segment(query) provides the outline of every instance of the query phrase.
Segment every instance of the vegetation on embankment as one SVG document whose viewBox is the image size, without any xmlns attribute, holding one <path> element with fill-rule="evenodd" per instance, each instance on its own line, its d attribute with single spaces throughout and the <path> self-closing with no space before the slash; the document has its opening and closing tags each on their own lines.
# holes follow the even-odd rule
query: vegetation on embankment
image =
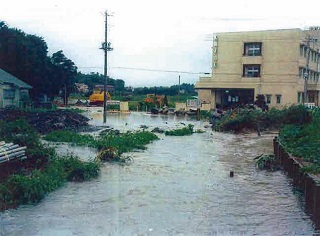
<svg viewBox="0 0 320 236">
<path fill-rule="evenodd" d="M 298 106 L 291 106 L 282 110 L 271 109 L 271 110 L 264 112 L 260 110 L 248 110 L 250 109 L 235 110 L 230 112 L 217 121 L 213 128 L 218 131 L 232 132 L 237 133 L 248 131 L 267 130 L 279 129 L 279 140 L 288 153 L 292 154 L 293 156 L 301 158 L 306 166 L 302 170 L 306 172 L 320 174 L 320 108 L 318 108 L 311 110 L 304 106 L 300 105 Z M 264 156 L 257 158 L 257 164 L 260 169 L 264 166 L 268 169 L 272 165 L 274 160 L 272 155 Z"/>
<path fill-rule="evenodd" d="M 67 181 L 82 181 L 97 177 L 100 171 L 100 163 L 95 161 L 83 162 L 76 157 L 70 156 L 61 157 L 57 156 L 54 150 L 43 145 L 40 140 L 40 136 L 36 132 L 25 120 L 17 120 L 10 122 L 0 122 L 0 139 L 7 142 L 12 142 L 27 147 L 26 151 L 27 159 L 10 161 L 0 164 L 0 210 L 16 207 L 21 204 L 34 203 L 38 202 L 45 197 L 45 195 L 61 186 Z"/>
<path fill-rule="evenodd" d="M 17 144 L 27 147 L 26 151 L 27 159 L 10 161 L 0 164 L 0 210 L 11 208 L 22 204 L 35 203 L 44 198 L 46 194 L 58 188 L 68 181 L 82 181 L 89 180 L 98 176 L 100 171 L 100 160 L 117 161 L 121 162 L 126 159 L 119 159 L 121 154 L 136 149 L 145 149 L 145 145 L 159 138 L 155 134 L 146 131 L 121 133 L 115 132 L 103 132 L 97 137 L 89 135 L 82 135 L 70 130 L 56 130 L 54 125 L 52 128 L 49 122 L 45 130 L 55 130 L 44 137 L 45 139 L 56 142 L 67 142 L 74 145 L 96 147 L 100 152 L 97 159 L 85 162 L 74 156 L 58 156 L 54 149 L 44 145 L 41 141 L 39 131 L 34 128 L 29 119 L 15 119 L 14 115 L 5 113 L 5 121 L 0 121 L 0 140 Z M 45 111 L 37 116 L 44 117 Z M 73 123 L 78 123 L 77 118 Z M 73 113 L 72 117 L 78 117 Z M 14 111 L 15 114 L 20 111 Z"/>
<path fill-rule="evenodd" d="M 307 122 L 298 124 L 292 124 L 284 126 L 279 133 L 279 141 L 287 151 L 291 154 L 296 157 L 302 158 L 306 165 L 303 169 L 304 172 L 319 174 L 320 172 L 320 108 L 310 111 L 311 117 L 311 122 Z"/>
<path fill-rule="evenodd" d="M 311 122 L 311 114 L 305 106 L 299 105 L 297 106 L 291 106 L 287 108 L 280 110 L 273 108 L 268 111 L 263 111 L 259 109 L 236 109 L 231 111 L 227 111 L 222 117 L 221 119 L 215 120 L 215 124 L 213 125 L 213 129 L 217 131 L 239 133 L 247 131 L 256 131 L 273 130 L 277 130 L 281 129 L 284 125 L 289 124 L 297 125 Z"/>
</svg>

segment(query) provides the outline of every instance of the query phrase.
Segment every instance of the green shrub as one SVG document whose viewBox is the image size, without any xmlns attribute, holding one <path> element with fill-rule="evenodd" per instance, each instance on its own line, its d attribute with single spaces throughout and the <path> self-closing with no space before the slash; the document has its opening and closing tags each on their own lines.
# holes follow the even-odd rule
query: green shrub
<svg viewBox="0 0 320 236">
<path fill-rule="evenodd" d="M 223 117 L 214 124 L 213 129 L 217 131 L 238 133 L 247 130 L 253 130 L 280 129 L 285 124 L 298 124 L 309 123 L 311 120 L 311 113 L 305 106 L 299 105 L 294 105 L 296 106 L 291 106 L 282 110 L 278 110 L 273 108 L 265 112 L 261 110 L 245 109 L 238 109 L 231 111 L 227 112 Z"/>
<path fill-rule="evenodd" d="M 293 115 L 294 119 L 298 124 L 293 124 L 284 126 L 279 133 L 279 140 L 286 150 L 294 156 L 303 158 L 306 161 L 312 164 L 304 169 L 304 171 L 317 172 L 320 170 L 320 142 L 319 144 L 320 136 L 320 118 L 319 120 L 320 109 L 318 108 L 310 112 L 309 110 L 304 118 L 307 123 L 299 124 L 301 117 Z"/>
<path fill-rule="evenodd" d="M 57 160 L 62 166 L 66 175 L 66 179 L 69 181 L 86 181 L 95 178 L 99 175 L 100 169 L 100 164 L 97 162 L 93 161 L 87 162 L 81 161 L 78 157 L 72 156 L 65 156 L 67 157 L 60 158 Z"/>
<path fill-rule="evenodd" d="M 100 171 L 100 164 L 94 161 L 88 162 L 83 162 L 76 157 L 70 156 L 62 157 L 52 156 L 44 169 L 40 170 L 33 170 L 29 175 L 19 174 L 11 175 L 0 187 L 0 203 L 2 199 L 4 205 L 8 205 L 12 204 L 16 205 L 32 203 L 36 203 L 40 201 L 50 192 L 55 190 L 61 186 L 67 181 L 84 181 L 89 180 L 98 176 Z"/>
</svg>

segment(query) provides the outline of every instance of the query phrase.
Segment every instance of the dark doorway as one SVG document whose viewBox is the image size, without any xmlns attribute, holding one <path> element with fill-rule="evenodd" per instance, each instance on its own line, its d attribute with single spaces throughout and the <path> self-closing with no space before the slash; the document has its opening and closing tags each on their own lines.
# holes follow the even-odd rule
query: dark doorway
<svg viewBox="0 0 320 236">
<path fill-rule="evenodd" d="M 228 89 L 220 89 L 218 90 L 221 95 L 221 104 L 222 108 L 227 109 L 244 106 L 248 104 L 253 104 L 254 102 L 254 89 L 231 89 L 226 88 Z"/>
</svg>

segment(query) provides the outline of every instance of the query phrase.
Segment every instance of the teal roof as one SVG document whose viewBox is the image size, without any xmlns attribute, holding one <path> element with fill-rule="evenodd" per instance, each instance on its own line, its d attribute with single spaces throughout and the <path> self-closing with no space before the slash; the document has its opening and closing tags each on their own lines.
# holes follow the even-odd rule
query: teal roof
<svg viewBox="0 0 320 236">
<path fill-rule="evenodd" d="M 0 70 L 0 83 L 13 84 L 18 87 L 21 88 L 30 89 L 33 87 L 20 80 L 14 76 L 5 71 L 1 69 Z"/>
</svg>

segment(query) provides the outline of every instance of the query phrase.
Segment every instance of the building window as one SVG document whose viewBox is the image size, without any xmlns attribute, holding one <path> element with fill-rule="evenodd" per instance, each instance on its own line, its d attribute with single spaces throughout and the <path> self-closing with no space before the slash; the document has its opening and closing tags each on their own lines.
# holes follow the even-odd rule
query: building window
<svg viewBox="0 0 320 236">
<path fill-rule="evenodd" d="M 20 100 L 25 101 L 29 99 L 29 91 L 25 89 L 21 89 L 23 90 L 20 90 Z"/>
<path fill-rule="evenodd" d="M 260 71 L 261 65 L 243 65 L 243 77 L 260 77 Z"/>
<path fill-rule="evenodd" d="M 281 102 L 282 95 L 276 95 L 276 103 L 278 104 L 282 103 Z"/>
<path fill-rule="evenodd" d="M 304 51 L 304 46 L 302 45 L 300 45 L 300 55 L 302 58 Z"/>
<path fill-rule="evenodd" d="M 15 97 L 15 89 L 4 89 L 3 92 L 3 98 L 6 99 L 14 99 Z"/>
<path fill-rule="evenodd" d="M 302 92 L 298 92 L 298 103 L 302 103 L 303 101 L 303 93 Z"/>
<path fill-rule="evenodd" d="M 260 42 L 253 42 L 249 43 L 244 43 L 244 55 L 247 56 L 261 56 L 262 48 L 262 43 Z"/>
<path fill-rule="evenodd" d="M 271 103 L 271 99 L 272 95 L 268 94 L 266 94 L 266 103 L 269 104 Z"/>
<path fill-rule="evenodd" d="M 304 70 L 301 66 L 299 69 L 299 79 L 302 79 L 303 77 Z"/>
<path fill-rule="evenodd" d="M 308 48 L 304 47 L 304 53 L 303 55 L 306 59 L 307 55 L 307 49 Z"/>
</svg>

